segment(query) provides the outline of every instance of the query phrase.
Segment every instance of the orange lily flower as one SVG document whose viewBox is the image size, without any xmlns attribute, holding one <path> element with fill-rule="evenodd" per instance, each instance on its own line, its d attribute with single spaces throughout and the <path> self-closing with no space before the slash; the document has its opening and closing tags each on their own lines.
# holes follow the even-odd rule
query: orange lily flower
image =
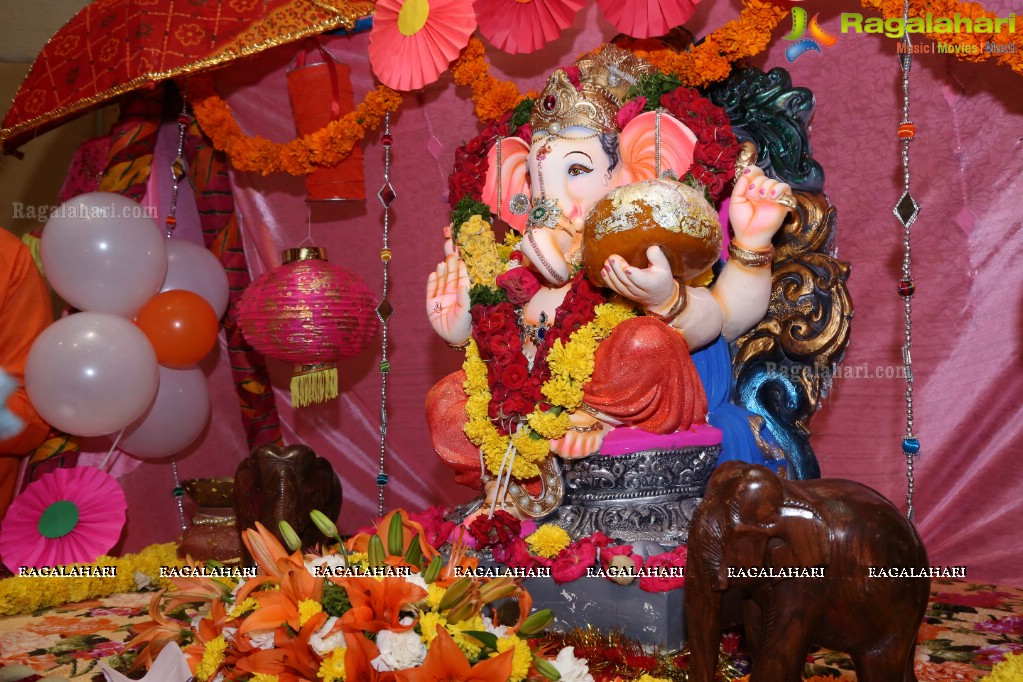
<svg viewBox="0 0 1023 682">
<path fill-rule="evenodd" d="M 144 665 L 147 670 L 151 667 L 156 658 L 165 645 L 172 641 L 181 641 L 184 634 L 190 631 L 188 623 L 165 616 L 160 609 L 161 597 L 165 594 L 161 591 L 153 596 L 150 602 L 149 611 L 150 621 L 133 626 L 134 637 L 124 646 L 128 650 L 140 645 L 144 645 L 137 658 L 129 670 L 135 670 Z"/>
<path fill-rule="evenodd" d="M 239 639 L 240 656 L 236 665 L 237 670 L 250 673 L 261 673 L 278 675 L 279 682 L 296 682 L 302 680 L 316 680 L 320 661 L 309 645 L 309 638 L 321 628 L 327 617 L 326 613 L 319 613 L 312 617 L 294 637 L 278 629 L 275 633 L 274 648 L 265 650 L 254 649 L 247 644 L 242 644 L 243 638 Z"/>
<path fill-rule="evenodd" d="M 383 629 L 387 629 L 397 632 L 407 631 L 412 625 L 403 626 L 399 623 L 401 607 L 426 599 L 427 593 L 422 588 L 412 584 L 399 577 L 386 577 L 379 581 L 372 577 L 347 577 L 343 578 L 331 578 L 332 582 L 342 587 L 347 593 L 352 608 L 342 616 L 339 625 L 347 632 L 359 632 L 364 631 L 377 632 Z"/>
<path fill-rule="evenodd" d="M 480 662 L 472 666 L 447 631 L 442 627 L 437 627 L 437 636 L 433 641 L 422 665 L 416 668 L 396 672 L 396 682 L 507 682 L 512 672 L 514 650 L 511 649 L 495 657 Z"/>
<path fill-rule="evenodd" d="M 421 524 L 410 520 L 406 511 L 402 509 L 393 511 L 384 516 L 376 525 L 376 534 L 382 541 L 386 549 L 388 545 L 388 534 L 392 518 L 395 514 L 399 514 L 402 521 L 403 533 L 403 548 L 407 550 L 413 537 L 418 534 L 418 540 L 423 557 L 427 563 L 439 552 L 425 540 L 425 530 Z M 360 533 L 349 539 L 347 546 L 350 551 L 361 552 L 368 552 L 369 539 L 374 534 L 366 533 Z"/>
<path fill-rule="evenodd" d="M 323 577 L 313 577 L 301 562 L 296 566 L 287 558 L 280 561 L 281 576 L 279 580 L 280 589 L 253 592 L 243 589 L 239 591 L 238 599 L 244 599 L 242 592 L 249 594 L 259 603 L 259 607 L 245 618 L 239 626 L 239 633 L 243 634 L 254 631 L 273 630 L 286 623 L 297 632 L 300 628 L 300 615 L 299 604 L 305 600 L 312 600 L 318 603 L 322 601 L 323 587 Z"/>
<path fill-rule="evenodd" d="M 345 666 L 346 679 L 361 682 L 395 682 L 395 671 L 380 672 L 374 669 L 370 662 L 379 656 L 379 650 L 376 645 L 361 633 L 345 632 L 346 643 Z"/>
<path fill-rule="evenodd" d="M 182 605 L 193 604 L 208 604 L 224 597 L 227 592 L 225 585 L 210 578 L 201 576 L 173 577 L 169 578 L 176 588 L 167 594 L 168 599 L 164 607 L 165 612 L 169 612 Z M 190 558 L 187 563 L 189 568 L 197 568 L 196 564 Z"/>
<path fill-rule="evenodd" d="M 206 643 L 221 635 L 227 616 L 222 602 L 216 601 L 212 603 L 209 616 L 200 619 L 193 643 L 184 648 L 183 652 L 188 660 L 189 666 L 194 675 L 197 666 L 202 660 Z M 224 665 L 228 670 L 234 661 L 229 647 L 225 654 Z"/>
</svg>

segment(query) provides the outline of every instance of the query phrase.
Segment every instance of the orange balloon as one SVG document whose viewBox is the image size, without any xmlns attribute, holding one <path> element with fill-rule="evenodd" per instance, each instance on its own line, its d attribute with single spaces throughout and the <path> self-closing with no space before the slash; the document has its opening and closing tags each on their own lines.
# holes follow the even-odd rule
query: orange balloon
<svg viewBox="0 0 1023 682">
<path fill-rule="evenodd" d="M 210 352 L 216 342 L 219 329 L 219 322 L 214 311 L 208 302 L 199 295 L 187 290 L 170 290 L 158 294 L 149 300 L 139 312 L 135 322 L 152 344 L 160 364 L 172 368 L 188 366 L 198 362 Z"/>
</svg>

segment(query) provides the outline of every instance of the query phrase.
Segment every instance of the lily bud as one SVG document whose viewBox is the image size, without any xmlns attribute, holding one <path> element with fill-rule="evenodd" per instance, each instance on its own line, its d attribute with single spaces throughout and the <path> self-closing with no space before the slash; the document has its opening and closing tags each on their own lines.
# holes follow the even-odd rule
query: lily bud
<svg viewBox="0 0 1023 682">
<path fill-rule="evenodd" d="M 401 556 L 404 551 L 404 529 L 400 513 L 396 512 L 392 514 L 388 532 L 388 540 L 387 549 L 389 554 L 393 556 Z"/>
<path fill-rule="evenodd" d="M 460 579 L 448 587 L 437 609 L 443 611 L 448 609 L 454 606 L 468 593 L 472 586 L 472 578 L 467 576 Z"/>
<path fill-rule="evenodd" d="M 371 567 L 376 568 L 383 566 L 385 562 L 386 555 L 382 541 L 379 536 L 374 535 L 370 537 L 368 548 L 368 562 Z"/>
<path fill-rule="evenodd" d="M 549 609 L 544 609 L 534 613 L 527 617 L 518 631 L 518 634 L 525 636 L 534 636 L 544 631 L 555 619 L 553 612 Z"/>
<path fill-rule="evenodd" d="M 423 575 L 424 580 L 427 584 L 431 584 L 435 582 L 439 576 L 440 572 L 443 567 L 443 559 L 439 556 L 435 556 L 434 558 L 426 569 Z"/>
<path fill-rule="evenodd" d="M 547 679 L 553 682 L 556 682 L 561 679 L 561 675 L 555 666 L 546 659 L 535 654 L 533 656 L 533 664 L 537 671 Z"/>
<path fill-rule="evenodd" d="M 310 518 L 318 529 L 326 536 L 336 539 L 339 543 L 342 542 L 341 538 L 335 523 L 328 518 L 324 513 L 318 510 L 312 510 L 310 513 Z"/>
<path fill-rule="evenodd" d="M 282 537 L 287 547 L 292 551 L 298 551 L 302 549 L 302 544 L 300 539 L 294 529 L 287 521 L 281 520 L 278 525 Z"/>
</svg>

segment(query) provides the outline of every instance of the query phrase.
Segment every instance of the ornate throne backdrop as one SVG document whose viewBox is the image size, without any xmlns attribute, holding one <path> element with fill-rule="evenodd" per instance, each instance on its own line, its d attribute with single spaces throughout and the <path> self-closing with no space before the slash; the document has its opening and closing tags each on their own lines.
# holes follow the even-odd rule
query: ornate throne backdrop
<svg viewBox="0 0 1023 682">
<path fill-rule="evenodd" d="M 970 64 L 945 55 L 917 55 L 912 72 L 912 118 L 920 131 L 912 145 L 913 192 L 923 209 L 913 228 L 915 421 L 922 448 L 916 470 L 916 518 L 934 564 L 967 564 L 969 579 L 1020 584 L 1021 500 L 1015 485 L 1023 471 L 1023 269 L 1019 188 L 1023 173 L 1023 92 L 1019 75 L 992 63 Z M 787 64 L 780 39 L 754 65 L 787 67 L 795 85 L 811 88 L 818 100 L 810 134 L 815 156 L 825 170 L 825 191 L 838 209 L 838 257 L 852 265 L 849 288 L 856 311 L 848 354 L 821 409 L 810 425 L 822 475 L 859 479 L 905 507 L 905 467 L 900 445 L 905 417 L 901 374 L 902 303 L 896 292 L 901 260 L 901 226 L 890 212 L 902 191 L 897 139 L 900 99 L 895 41 L 874 35 L 841 34 L 837 45 Z M 478 130 L 467 91 L 454 87 L 449 77 L 410 96 L 393 122 L 392 182 L 399 196 L 392 209 L 391 328 L 387 505 L 412 508 L 467 499 L 429 447 L 423 407 L 426 391 L 436 380 L 457 367 L 461 357 L 432 334 L 424 314 L 423 289 L 427 275 L 441 257 L 442 228 L 449 218 L 444 196 L 455 147 Z M 328 250 L 331 261 L 360 274 L 378 292 L 380 283 L 381 208 L 374 195 L 384 173 L 378 133 L 364 146 L 368 201 L 305 205 L 302 178 L 235 173 L 233 178 L 252 275 L 278 264 L 281 248 L 298 245 L 309 235 Z M 375 516 L 379 410 L 378 346 L 341 364 L 341 400 L 295 412 L 285 392 L 277 391 L 286 443 L 305 442 L 333 463 L 344 485 L 343 527 L 352 530 Z M 295 135 L 284 73 L 297 48 L 285 46 L 219 72 L 218 81 L 245 132 L 284 141 Z M 122 551 L 173 538 L 178 531 L 170 462 L 139 463 L 122 454 L 114 464 L 131 508 Z M 231 474 L 247 453 L 224 348 L 208 360 L 215 413 L 206 436 L 178 465 L 182 478 Z M 593 4 L 559 40 L 524 58 L 489 52 L 496 73 L 537 90 L 550 70 L 614 35 Z M 357 101 L 371 85 L 364 35 L 329 39 L 329 48 L 352 68 Z M 705 0 L 689 27 L 698 37 L 738 14 L 738 2 Z M 170 165 L 176 132 L 168 127 L 161 136 L 151 201 L 168 202 L 160 164 Z M 186 196 L 179 210 L 178 236 L 200 240 L 193 207 Z M 860 3 L 842 0 L 822 11 L 821 24 L 837 34 L 841 11 L 861 11 Z M 85 463 L 99 463 L 110 443 L 87 440 Z M 276 387 L 287 387 L 291 368 L 271 363 Z M 1011 0 L 985 0 L 986 8 L 1004 15 L 1013 8 Z"/>
</svg>

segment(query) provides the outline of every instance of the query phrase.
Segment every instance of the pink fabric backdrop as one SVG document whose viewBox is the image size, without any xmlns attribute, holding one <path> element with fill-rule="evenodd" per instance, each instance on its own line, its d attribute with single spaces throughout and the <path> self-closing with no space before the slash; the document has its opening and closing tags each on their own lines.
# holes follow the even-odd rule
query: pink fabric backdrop
<svg viewBox="0 0 1023 682">
<path fill-rule="evenodd" d="M 968 64 L 944 55 L 918 55 L 913 63 L 911 116 L 920 131 L 912 147 L 913 193 L 923 208 L 914 230 L 914 347 L 916 431 L 923 444 L 916 471 L 916 518 L 934 564 L 967 564 L 970 578 L 1023 585 L 1019 564 L 1023 542 L 1018 482 L 1023 472 L 1023 362 L 1021 358 L 1023 269 L 1019 189 L 1023 168 L 1023 79 L 994 63 Z M 755 64 L 788 67 L 795 84 L 812 88 L 818 100 L 811 134 L 816 157 L 826 169 L 826 190 L 839 211 L 839 256 L 853 265 L 849 285 L 856 310 L 846 367 L 864 367 L 856 377 L 839 377 L 811 427 L 823 475 L 856 479 L 879 490 L 905 509 L 906 482 L 900 444 L 904 428 L 903 381 L 891 376 L 901 365 L 902 304 L 896 292 L 901 256 L 901 227 L 890 211 L 902 192 L 897 140 L 900 100 L 895 40 L 845 33 L 835 46 L 787 65 L 780 37 Z M 449 78 L 409 96 L 393 123 L 392 182 L 399 196 L 392 210 L 391 359 L 386 505 L 414 508 L 469 498 L 431 453 L 422 406 L 427 389 L 461 360 L 429 331 L 422 293 L 427 275 L 441 257 L 441 228 L 448 220 L 444 193 L 455 146 L 478 131 L 467 90 L 454 87 Z M 331 261 L 358 273 L 379 292 L 382 212 L 374 194 L 382 181 L 382 149 L 377 132 L 365 142 L 368 201 L 305 206 L 301 178 L 236 174 L 237 197 L 253 275 L 277 264 L 280 250 L 312 239 L 328 249 Z M 277 392 L 288 442 L 305 442 L 333 462 L 344 483 L 343 527 L 350 530 L 375 516 L 379 400 L 378 347 L 341 364 L 341 400 L 295 413 L 285 392 Z M 280 141 L 295 136 L 283 73 L 296 48 L 282 48 L 221 71 L 218 80 L 244 130 Z M 223 353 L 210 375 L 215 417 L 203 442 L 179 462 L 181 476 L 230 475 L 246 450 Z M 145 463 L 121 478 L 131 506 L 124 550 L 171 538 L 177 533 L 169 463 Z M 585 9 L 562 38 L 529 57 L 490 54 L 497 74 L 514 79 L 522 89 L 537 89 L 551 70 L 614 35 L 593 4 Z M 364 36 L 331 38 L 330 49 L 352 66 L 357 101 L 371 85 Z M 739 2 L 704 2 L 690 27 L 699 37 L 738 14 Z M 823 26 L 838 34 L 840 11 L 862 11 L 857 3 L 847 0 L 820 7 Z M 276 387 L 288 387 L 288 367 L 273 366 Z M 1011 0 L 984 0 L 989 9 L 1007 14 Z"/>
</svg>

